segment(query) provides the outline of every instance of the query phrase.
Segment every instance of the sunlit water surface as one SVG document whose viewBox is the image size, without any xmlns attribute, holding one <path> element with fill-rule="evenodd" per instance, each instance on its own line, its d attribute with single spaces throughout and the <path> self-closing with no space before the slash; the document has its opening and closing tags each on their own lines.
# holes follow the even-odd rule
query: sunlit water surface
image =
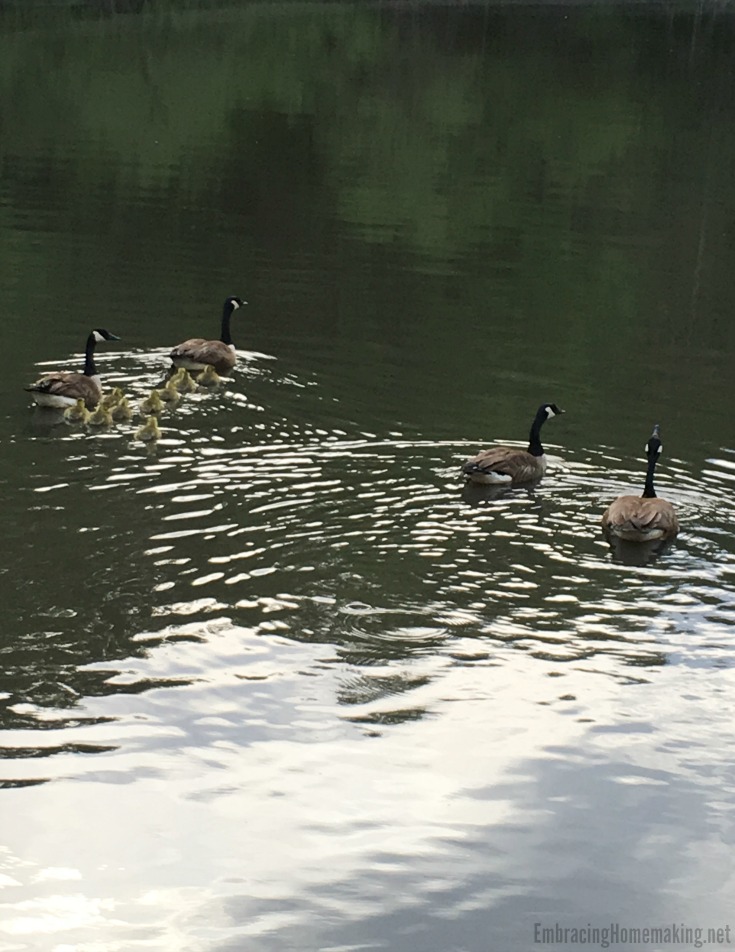
<svg viewBox="0 0 735 952">
<path fill-rule="evenodd" d="M 702 379 L 715 380 L 724 359 L 716 347 L 672 333 L 680 372 L 669 380 L 656 363 L 638 388 L 612 370 L 605 380 L 568 345 L 566 305 L 550 319 L 543 309 L 519 330 L 505 319 L 479 321 L 481 286 L 467 263 L 406 248 L 398 261 L 373 254 L 370 220 L 362 237 L 345 204 L 339 209 L 302 206 L 301 252 L 266 241 L 249 218 L 235 259 L 227 257 L 236 236 L 226 228 L 206 247 L 188 232 L 135 274 L 107 248 L 107 276 L 85 270 L 71 280 L 62 261 L 41 283 L 46 195 L 31 220 L 16 193 L 9 241 L 29 229 L 13 281 L 4 282 L 5 311 L 19 317 L 19 359 L 3 379 L 0 474 L 5 497 L 0 694 L 0 950 L 261 949 L 521 950 L 533 947 L 535 924 L 724 927 L 732 913 L 733 784 L 732 737 L 735 455 L 725 402 L 699 400 Z M 87 328 L 105 323 L 124 340 L 98 349 L 106 386 L 121 385 L 136 402 L 164 379 L 170 343 L 215 326 L 224 293 L 241 293 L 251 301 L 237 325 L 239 368 L 219 389 L 191 394 L 161 416 L 162 440 L 150 447 L 133 439 L 141 419 L 94 433 L 26 406 L 21 386 L 45 369 L 77 367 Z M 601 512 L 617 494 L 642 490 L 644 443 L 654 422 L 662 422 L 665 448 L 656 484 L 678 509 L 683 532 L 667 552 L 611 551 L 598 532 Z M 535 489 L 476 490 L 461 484 L 460 462 L 492 439 L 523 442 L 536 405 L 555 399 L 568 411 L 544 427 L 550 471 Z M 178 192 L 170 200 L 130 185 L 126 201 L 152 216 L 197 216 Z M 101 216 L 67 234 L 55 219 L 52 243 L 73 240 L 92 259 L 111 224 Z M 344 245 L 338 264 L 308 244 L 319 229 L 333 230 Z M 581 282 L 592 257 L 618 241 L 608 235 L 571 267 Z M 375 18 L 368 29 L 388 45 L 394 25 Z M 631 331 L 623 320 L 607 344 L 614 351 Z M 167 41 L 188 48 L 191 24 Z M 519 220 L 533 208 L 526 194 L 516 198 Z M 525 266 L 516 261 L 510 274 L 522 289 Z M 205 18 L 208 35 L 232 28 Z M 425 297 L 406 304 L 403 286 Z M 79 150 L 94 171 L 101 157 Z M 299 156 L 282 159 L 297 176 Z M 109 41 L 125 49 L 126 30 Z"/>
</svg>

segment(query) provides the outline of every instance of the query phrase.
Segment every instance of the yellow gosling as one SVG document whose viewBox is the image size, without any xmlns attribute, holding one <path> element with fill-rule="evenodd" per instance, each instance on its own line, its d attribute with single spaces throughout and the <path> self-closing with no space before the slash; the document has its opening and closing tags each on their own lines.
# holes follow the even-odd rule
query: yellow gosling
<svg viewBox="0 0 735 952">
<path fill-rule="evenodd" d="M 136 431 L 135 439 L 144 442 L 151 442 L 160 439 L 161 435 L 161 431 L 156 416 L 151 414 L 148 418 L 145 424 Z"/>
<path fill-rule="evenodd" d="M 159 391 L 154 389 L 147 398 L 143 399 L 140 405 L 140 410 L 142 414 L 149 414 L 153 413 L 157 414 L 162 412 L 164 408 L 164 404 L 160 396 Z"/>
<path fill-rule="evenodd" d="M 128 422 L 132 419 L 133 411 L 126 397 L 124 396 L 116 405 L 112 407 L 111 411 L 112 419 L 116 422 Z"/>
<path fill-rule="evenodd" d="M 90 414 L 88 421 L 88 425 L 97 427 L 111 426 L 113 422 L 112 416 L 110 410 L 100 405 Z"/>
<path fill-rule="evenodd" d="M 83 425 L 88 422 L 91 414 L 86 408 L 84 398 L 78 398 L 75 404 L 64 411 L 64 421 L 71 425 Z"/>
<path fill-rule="evenodd" d="M 105 394 L 101 399 L 99 405 L 106 409 L 111 409 L 121 401 L 124 399 L 124 393 L 120 387 L 115 387 L 113 390 Z"/>
<path fill-rule="evenodd" d="M 207 365 L 197 378 L 197 386 L 211 388 L 221 385 L 222 379 L 212 365 Z"/>
<path fill-rule="evenodd" d="M 187 369 L 182 366 L 169 380 L 180 393 L 191 393 L 197 389 L 197 384 Z"/>
<path fill-rule="evenodd" d="M 171 408 L 175 407 L 181 401 L 181 395 L 170 379 L 163 388 L 158 390 L 157 392 L 161 400 Z"/>
</svg>

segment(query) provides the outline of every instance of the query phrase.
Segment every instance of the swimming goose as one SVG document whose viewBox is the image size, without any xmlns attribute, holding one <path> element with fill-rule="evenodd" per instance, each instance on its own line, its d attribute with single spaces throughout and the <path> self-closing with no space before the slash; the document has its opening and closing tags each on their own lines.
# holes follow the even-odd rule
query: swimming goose
<svg viewBox="0 0 735 952">
<path fill-rule="evenodd" d="M 91 416 L 90 411 L 86 409 L 84 399 L 79 397 L 74 405 L 64 410 L 63 415 L 65 422 L 72 424 L 86 424 Z"/>
<path fill-rule="evenodd" d="M 197 383 L 186 368 L 180 367 L 173 375 L 169 381 L 176 389 L 179 393 L 189 393 L 194 392 L 197 388 Z"/>
<path fill-rule="evenodd" d="M 113 420 L 111 410 L 98 404 L 98 406 L 91 413 L 87 421 L 90 426 L 112 426 Z"/>
<path fill-rule="evenodd" d="M 147 414 L 154 413 L 161 413 L 164 408 L 164 404 L 159 394 L 159 390 L 153 389 L 149 395 L 141 401 L 140 408 L 141 413 Z"/>
<path fill-rule="evenodd" d="M 102 396 L 99 402 L 102 407 L 109 409 L 111 409 L 124 399 L 124 393 L 121 387 L 114 387 L 113 390 L 106 393 Z"/>
<path fill-rule="evenodd" d="M 25 389 L 32 394 L 33 399 L 40 407 L 65 408 L 74 406 L 77 399 L 82 398 L 88 410 L 94 408 L 101 398 L 101 384 L 94 360 L 95 347 L 98 342 L 119 340 L 120 338 L 105 329 L 98 328 L 91 331 L 86 343 L 84 372 L 55 372 L 47 374 Z"/>
<path fill-rule="evenodd" d="M 237 297 L 228 297 L 224 302 L 222 315 L 220 340 L 211 340 L 195 338 L 184 341 L 173 349 L 170 354 L 173 364 L 178 367 L 183 367 L 189 370 L 202 370 L 207 366 L 212 366 L 220 374 L 228 374 L 234 367 L 236 363 L 235 347 L 230 334 L 230 320 L 234 311 L 246 303 Z"/>
<path fill-rule="evenodd" d="M 131 420 L 133 415 L 133 411 L 127 398 L 123 395 L 122 399 L 111 408 L 111 413 L 112 419 L 116 422 L 127 422 Z"/>
<path fill-rule="evenodd" d="M 221 385 L 221 377 L 218 375 L 213 366 L 209 365 L 197 376 L 197 386 L 206 388 L 215 387 Z"/>
<path fill-rule="evenodd" d="M 161 437 L 161 431 L 157 419 L 155 415 L 150 415 L 145 424 L 138 429 L 135 434 L 135 439 L 145 442 L 149 442 L 157 440 Z"/>
<path fill-rule="evenodd" d="M 679 531 L 679 523 L 673 504 L 656 496 L 653 479 L 655 467 L 662 450 L 660 435 L 660 426 L 656 424 L 645 448 L 648 464 L 643 492 L 642 496 L 624 495 L 614 500 L 603 515 L 602 520 L 603 531 L 606 535 L 633 542 L 643 542 L 662 539 L 673 538 Z"/>
<path fill-rule="evenodd" d="M 169 380 L 164 387 L 155 391 L 158 395 L 161 401 L 173 409 L 181 400 L 181 395 L 174 385 L 172 380 Z"/>
<path fill-rule="evenodd" d="M 546 470 L 546 459 L 540 439 L 540 431 L 544 421 L 564 412 L 555 403 L 544 403 L 538 409 L 531 428 L 528 448 L 524 450 L 517 447 L 507 446 L 494 446 L 482 451 L 477 455 L 467 460 L 463 466 L 463 473 L 470 482 L 482 484 L 520 484 L 530 482 L 543 476 Z"/>
</svg>

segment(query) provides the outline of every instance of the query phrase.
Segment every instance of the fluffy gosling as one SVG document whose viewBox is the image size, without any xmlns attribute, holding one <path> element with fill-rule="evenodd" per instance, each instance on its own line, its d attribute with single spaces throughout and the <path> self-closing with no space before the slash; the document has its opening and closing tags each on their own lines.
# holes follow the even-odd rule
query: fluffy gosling
<svg viewBox="0 0 735 952">
<path fill-rule="evenodd" d="M 142 414 L 157 414 L 162 412 L 164 408 L 164 404 L 160 396 L 159 391 L 154 389 L 147 398 L 143 399 L 140 405 L 140 410 Z"/>
<path fill-rule="evenodd" d="M 124 395 L 123 391 L 120 387 L 116 387 L 101 398 L 99 405 L 106 409 L 111 409 L 121 401 L 124 399 Z"/>
<path fill-rule="evenodd" d="M 191 393 L 197 389 L 197 384 L 187 369 L 181 366 L 170 379 L 170 383 L 181 393 Z"/>
<path fill-rule="evenodd" d="M 197 376 L 197 384 L 201 387 L 207 387 L 209 388 L 219 386 L 223 380 L 212 365 L 207 365 L 203 371 Z"/>
<path fill-rule="evenodd" d="M 128 422 L 132 419 L 133 411 L 127 398 L 124 395 L 121 400 L 111 408 L 112 419 L 116 422 Z"/>
<path fill-rule="evenodd" d="M 138 429 L 135 434 L 135 439 L 144 442 L 152 442 L 161 438 L 161 430 L 158 423 L 157 418 L 153 413 L 148 418 L 145 424 Z"/>
<path fill-rule="evenodd" d="M 86 409 L 84 398 L 78 398 L 73 406 L 68 407 L 63 414 L 65 422 L 71 425 L 83 425 L 87 423 L 91 415 L 90 411 Z"/>
<path fill-rule="evenodd" d="M 165 386 L 157 391 L 161 400 L 171 408 L 173 408 L 181 401 L 181 395 L 170 379 Z"/>
<path fill-rule="evenodd" d="M 101 427 L 107 426 L 108 427 L 112 425 L 113 421 L 112 415 L 110 410 L 100 405 L 98 405 L 96 409 L 91 413 L 87 422 L 90 426 Z"/>
</svg>

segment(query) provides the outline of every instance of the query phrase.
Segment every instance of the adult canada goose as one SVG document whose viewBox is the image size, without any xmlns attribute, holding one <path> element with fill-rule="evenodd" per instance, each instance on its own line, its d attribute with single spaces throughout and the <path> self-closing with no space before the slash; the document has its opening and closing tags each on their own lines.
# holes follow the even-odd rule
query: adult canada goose
<svg viewBox="0 0 735 952">
<path fill-rule="evenodd" d="M 156 416 L 151 414 L 148 418 L 145 424 L 138 429 L 135 434 L 135 439 L 145 442 L 151 442 L 157 440 L 161 437 L 161 431 Z"/>
<path fill-rule="evenodd" d="M 197 385 L 200 387 L 210 388 L 219 386 L 222 382 L 220 377 L 215 370 L 213 366 L 209 365 L 197 376 Z"/>
<path fill-rule="evenodd" d="M 111 410 L 98 404 L 98 406 L 91 413 L 87 421 L 90 426 L 112 426 L 113 420 Z"/>
<path fill-rule="evenodd" d="M 491 447 L 466 461 L 463 467 L 463 471 L 467 479 L 477 484 L 520 484 L 534 481 L 544 475 L 547 465 L 543 447 L 540 441 L 540 430 L 546 420 L 564 412 L 555 403 L 544 403 L 539 407 L 531 427 L 528 449 L 524 450 L 517 447 L 500 445 Z"/>
<path fill-rule="evenodd" d="M 122 399 L 111 408 L 111 413 L 112 419 L 116 422 L 127 422 L 131 420 L 133 415 L 133 411 L 126 396 L 123 396 Z"/>
<path fill-rule="evenodd" d="M 228 297 L 224 302 L 222 315 L 220 340 L 209 340 L 201 338 L 195 338 L 184 341 L 173 349 L 170 354 L 173 364 L 178 367 L 183 367 L 189 370 L 202 370 L 212 365 L 219 374 L 228 374 L 234 367 L 236 363 L 235 347 L 230 334 L 230 320 L 234 311 L 246 303 L 237 297 Z"/>
<path fill-rule="evenodd" d="M 656 424 L 645 448 L 648 464 L 643 492 L 642 496 L 625 495 L 619 497 L 612 502 L 602 517 L 602 526 L 605 534 L 627 541 L 642 542 L 672 538 L 678 533 L 679 523 L 673 504 L 656 496 L 653 479 L 655 467 L 662 450 L 660 435 L 660 426 Z"/>
<path fill-rule="evenodd" d="M 98 342 L 117 340 L 121 339 L 104 328 L 92 329 L 87 339 L 85 351 L 85 362 L 83 372 L 57 372 L 46 374 L 29 387 L 25 388 L 39 406 L 55 408 L 67 408 L 75 405 L 77 399 L 82 398 L 87 408 L 93 409 L 101 398 L 101 384 L 94 360 L 95 347 Z"/>
<path fill-rule="evenodd" d="M 84 425 L 88 422 L 90 415 L 90 411 L 86 409 L 85 403 L 83 398 L 78 398 L 74 405 L 64 410 L 63 415 L 65 422 L 73 425 L 78 424 Z"/>
<path fill-rule="evenodd" d="M 141 401 L 140 408 L 141 413 L 145 414 L 156 413 L 161 413 L 165 407 L 158 390 L 153 389 L 149 395 Z"/>
<path fill-rule="evenodd" d="M 173 375 L 169 381 L 176 389 L 179 393 L 190 393 L 195 391 L 198 386 L 194 379 L 186 368 L 180 367 Z"/>
</svg>

